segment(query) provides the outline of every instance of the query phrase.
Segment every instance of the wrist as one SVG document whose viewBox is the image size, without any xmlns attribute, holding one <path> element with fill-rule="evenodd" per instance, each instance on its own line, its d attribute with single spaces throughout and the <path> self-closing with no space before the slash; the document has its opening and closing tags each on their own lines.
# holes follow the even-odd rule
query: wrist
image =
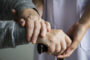
<svg viewBox="0 0 90 60">
<path fill-rule="evenodd" d="M 39 11 L 35 8 L 32 9 L 36 11 L 38 15 L 40 15 Z"/>
<path fill-rule="evenodd" d="M 39 14 L 32 8 L 26 8 L 28 9 L 24 9 L 19 15 L 21 17 L 27 18 L 27 17 L 31 15 L 34 16 L 39 16 Z"/>
</svg>

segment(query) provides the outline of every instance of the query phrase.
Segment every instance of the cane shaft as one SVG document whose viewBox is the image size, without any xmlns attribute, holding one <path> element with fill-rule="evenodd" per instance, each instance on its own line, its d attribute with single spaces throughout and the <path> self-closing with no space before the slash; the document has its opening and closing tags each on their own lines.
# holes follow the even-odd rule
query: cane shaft
<svg viewBox="0 0 90 60">
<path fill-rule="evenodd" d="M 57 58 L 57 60 L 63 60 L 65 59 Z"/>
</svg>

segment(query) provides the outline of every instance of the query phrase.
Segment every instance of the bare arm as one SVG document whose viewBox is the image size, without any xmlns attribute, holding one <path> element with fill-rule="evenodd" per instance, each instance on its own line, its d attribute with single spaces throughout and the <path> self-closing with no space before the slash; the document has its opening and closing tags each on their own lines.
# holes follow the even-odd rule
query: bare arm
<svg viewBox="0 0 90 60">
<path fill-rule="evenodd" d="M 67 49 L 63 54 L 63 55 L 58 56 L 59 58 L 63 58 L 68 57 L 73 53 L 80 43 L 86 33 L 90 27 L 90 3 L 86 8 L 86 9 L 83 14 L 80 20 L 71 27 L 68 32 L 67 32 L 70 37 L 71 37 L 72 41 L 72 43 L 70 47 L 68 48 Z"/>
<path fill-rule="evenodd" d="M 89 29 L 90 27 L 90 4 L 89 4 L 86 9 L 82 17 L 79 22 L 81 24 L 86 25 Z"/>
</svg>

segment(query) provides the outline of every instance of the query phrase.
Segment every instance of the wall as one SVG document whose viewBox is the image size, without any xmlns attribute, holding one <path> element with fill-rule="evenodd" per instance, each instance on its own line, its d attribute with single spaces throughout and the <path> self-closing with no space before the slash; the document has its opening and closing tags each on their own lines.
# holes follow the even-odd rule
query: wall
<svg viewBox="0 0 90 60">
<path fill-rule="evenodd" d="M 16 48 L 12 48 L 4 49 L 0 49 L 0 60 L 33 60 L 33 56 L 34 54 L 33 53 L 34 49 L 34 45 L 30 44 L 26 45 L 18 46 Z"/>
</svg>

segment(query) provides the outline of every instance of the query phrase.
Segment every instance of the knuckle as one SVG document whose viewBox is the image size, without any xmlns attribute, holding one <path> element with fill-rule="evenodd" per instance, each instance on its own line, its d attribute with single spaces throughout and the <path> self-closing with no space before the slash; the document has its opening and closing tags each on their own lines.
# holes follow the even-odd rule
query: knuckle
<svg viewBox="0 0 90 60">
<path fill-rule="evenodd" d="M 56 44 L 56 43 L 55 41 L 53 37 L 50 41 L 52 44 Z"/>
<path fill-rule="evenodd" d="M 28 28 L 29 29 L 34 28 L 34 26 L 33 25 L 29 25 Z"/>
<path fill-rule="evenodd" d="M 57 30 L 57 32 L 62 33 L 63 33 L 63 30 Z"/>
<path fill-rule="evenodd" d="M 35 20 L 38 20 L 39 19 L 38 16 L 33 16 L 34 21 Z"/>
<path fill-rule="evenodd" d="M 34 34 L 34 37 L 32 38 L 36 39 L 37 38 L 37 34 Z"/>
</svg>

